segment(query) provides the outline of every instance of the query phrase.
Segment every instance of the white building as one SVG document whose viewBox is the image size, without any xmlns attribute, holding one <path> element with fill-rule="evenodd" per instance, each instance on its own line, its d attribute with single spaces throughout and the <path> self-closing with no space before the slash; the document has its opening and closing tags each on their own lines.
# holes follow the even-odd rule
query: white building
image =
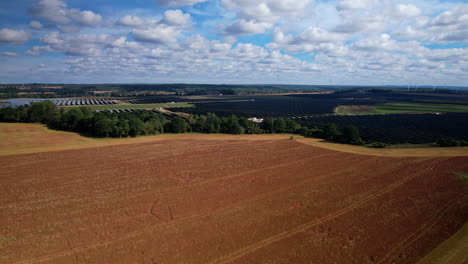
<svg viewBox="0 0 468 264">
<path fill-rule="evenodd" d="M 250 118 L 247 120 L 249 120 L 256 123 L 262 123 L 263 121 L 263 119 L 259 119 L 255 117 Z"/>
</svg>

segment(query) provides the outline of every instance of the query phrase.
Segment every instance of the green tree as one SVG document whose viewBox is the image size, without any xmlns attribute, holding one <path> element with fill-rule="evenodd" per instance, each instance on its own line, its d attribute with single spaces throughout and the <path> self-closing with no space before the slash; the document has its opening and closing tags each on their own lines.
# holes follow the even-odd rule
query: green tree
<svg viewBox="0 0 468 264">
<path fill-rule="evenodd" d="M 29 122 L 40 122 L 46 124 L 50 123 L 50 122 L 58 120 L 60 117 L 60 113 L 56 105 L 50 101 L 46 100 L 46 101 L 36 103 L 32 103 L 32 104 L 28 111 L 28 118 Z"/>
<path fill-rule="evenodd" d="M 323 130 L 323 135 L 325 139 L 330 140 L 337 140 L 341 135 L 341 134 L 336 125 L 337 124 L 331 123 L 327 123 Z"/>
<path fill-rule="evenodd" d="M 155 134 L 159 133 L 163 133 L 164 129 L 164 123 L 158 118 L 153 117 L 148 120 L 145 123 L 144 133 L 147 135 Z"/>
<path fill-rule="evenodd" d="M 300 125 L 293 120 L 291 119 L 286 119 L 286 132 L 290 133 L 294 133 L 301 129 L 301 125 Z"/>
<path fill-rule="evenodd" d="M 207 125 L 207 117 L 204 115 L 200 115 L 198 116 L 194 116 L 195 121 L 193 125 L 192 124 L 192 129 L 194 132 L 198 132 L 202 133 L 204 132 L 208 132 Z"/>
<path fill-rule="evenodd" d="M 88 119 L 93 117 L 94 116 L 94 112 L 91 108 L 84 106 L 82 106 L 78 108 L 81 112 L 83 116 L 84 119 Z"/>
<path fill-rule="evenodd" d="M 130 128 L 129 123 L 127 119 L 119 119 L 117 123 L 117 132 L 118 130 L 117 136 L 120 137 L 128 137 L 130 134 Z"/>
<path fill-rule="evenodd" d="M 250 126 L 251 126 L 251 125 L 253 122 L 244 117 L 239 117 L 241 118 L 238 118 L 239 125 L 241 126 L 245 129 Z"/>
<path fill-rule="evenodd" d="M 80 119 L 81 121 L 84 117 L 83 112 L 78 108 L 72 108 L 64 113 L 61 117 L 61 127 L 66 130 L 71 131 L 75 131 L 76 129 L 79 125 Z"/>
<path fill-rule="evenodd" d="M 244 130 L 244 133 L 247 134 L 260 134 L 264 131 L 260 128 L 259 124 L 249 120 L 247 118 L 243 117 L 241 118 L 239 118 L 239 123 Z"/>
<path fill-rule="evenodd" d="M 170 131 L 173 133 L 184 133 L 188 131 L 189 126 L 186 120 L 178 116 L 176 116 L 170 123 L 169 128 L 170 126 Z"/>
<path fill-rule="evenodd" d="M 17 109 L 12 107 L 7 107 L 5 108 L 1 108 L 0 111 L 0 121 L 3 122 L 18 122 L 20 121 Z"/>
<path fill-rule="evenodd" d="M 221 122 L 222 122 L 220 118 L 215 115 L 217 114 L 212 113 L 208 113 L 207 116 L 206 125 L 206 129 L 205 127 L 204 132 L 209 133 L 220 133 L 221 131 Z"/>
<path fill-rule="evenodd" d="M 360 136 L 359 130 L 356 126 L 352 125 L 347 125 L 343 130 L 343 137 L 344 143 L 352 144 L 357 145 L 363 145 L 364 143 Z"/>
<path fill-rule="evenodd" d="M 315 127 L 311 128 L 305 128 L 303 135 L 305 135 L 307 137 L 323 138 L 324 137 L 324 133 L 322 129 Z"/>
<path fill-rule="evenodd" d="M 99 113 L 95 115 L 91 121 L 92 123 L 92 130 L 89 132 L 94 135 L 100 137 L 108 137 L 111 135 L 113 128 L 113 123 L 111 119 L 105 115 L 100 113 Z"/>
<path fill-rule="evenodd" d="M 262 127 L 266 133 L 275 133 L 275 129 L 274 120 L 273 118 L 266 118 L 263 120 Z"/>
<path fill-rule="evenodd" d="M 28 122 L 28 116 L 29 106 L 20 106 L 16 108 L 18 120 L 18 122 Z"/>
<path fill-rule="evenodd" d="M 276 133 L 285 133 L 286 131 L 286 122 L 283 118 L 279 118 L 274 121 L 274 129 Z"/>
<path fill-rule="evenodd" d="M 244 132 L 244 128 L 240 126 L 237 116 L 233 115 L 230 116 L 225 118 L 224 117 L 222 123 L 223 131 L 224 133 L 233 134 L 243 134 Z"/>
<path fill-rule="evenodd" d="M 129 134 L 131 137 L 135 137 L 144 134 L 144 130 L 145 126 L 144 122 L 138 118 L 133 116 L 132 115 L 128 121 L 129 130 Z"/>
</svg>

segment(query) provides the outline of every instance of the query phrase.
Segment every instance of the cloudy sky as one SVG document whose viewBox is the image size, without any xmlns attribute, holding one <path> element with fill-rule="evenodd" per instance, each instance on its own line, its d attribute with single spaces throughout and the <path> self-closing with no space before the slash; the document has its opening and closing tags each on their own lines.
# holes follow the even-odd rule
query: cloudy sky
<svg viewBox="0 0 468 264">
<path fill-rule="evenodd" d="M 453 85 L 468 86 L 468 1 L 429 0 L 187 0 L 16 0 L 0 2 L 0 83 L 24 82 L 71 83 L 176 83 L 253 83 L 385 85 Z"/>
</svg>

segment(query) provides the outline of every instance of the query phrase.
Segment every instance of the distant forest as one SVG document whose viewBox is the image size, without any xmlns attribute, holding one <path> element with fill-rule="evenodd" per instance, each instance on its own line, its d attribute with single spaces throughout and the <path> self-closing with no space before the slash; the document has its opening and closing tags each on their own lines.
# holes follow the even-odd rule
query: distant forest
<svg viewBox="0 0 468 264">
<path fill-rule="evenodd" d="M 344 86 L 322 85 L 223 85 L 201 84 L 53 84 L 54 87 L 44 84 L 28 84 L 24 85 L 12 84 L 0 85 L 0 98 L 48 98 L 67 97 L 100 96 L 125 97 L 139 95 L 147 95 L 162 92 L 171 93 L 177 95 L 215 95 L 219 94 L 228 95 L 264 94 L 281 93 L 308 92 L 339 91 L 349 92 L 353 91 L 378 89 L 380 91 L 406 91 L 414 93 L 468 93 L 468 90 L 455 87 L 425 87 L 371 86 Z"/>
</svg>

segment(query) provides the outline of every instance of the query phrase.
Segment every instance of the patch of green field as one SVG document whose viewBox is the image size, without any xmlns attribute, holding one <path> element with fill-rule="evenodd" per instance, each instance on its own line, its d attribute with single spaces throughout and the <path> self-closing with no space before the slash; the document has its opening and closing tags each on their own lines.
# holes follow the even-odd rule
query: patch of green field
<svg viewBox="0 0 468 264">
<path fill-rule="evenodd" d="M 384 104 L 372 106 L 372 108 L 376 113 L 381 114 L 387 114 L 408 113 L 425 113 L 448 112 L 468 112 L 468 105 L 443 104 L 427 103 L 388 103 Z"/>
<path fill-rule="evenodd" d="M 468 181 L 468 173 L 464 172 L 451 172 L 460 178 L 462 180 Z"/>
<path fill-rule="evenodd" d="M 92 105 L 84 106 L 94 110 L 101 110 L 99 111 L 108 110 L 133 109 L 144 109 L 165 108 L 173 108 L 186 107 L 184 108 L 191 107 L 195 107 L 195 105 L 187 103 L 161 103 L 159 104 L 127 104 L 105 105 Z M 78 106 L 68 106 L 63 108 L 70 109 Z"/>
</svg>

